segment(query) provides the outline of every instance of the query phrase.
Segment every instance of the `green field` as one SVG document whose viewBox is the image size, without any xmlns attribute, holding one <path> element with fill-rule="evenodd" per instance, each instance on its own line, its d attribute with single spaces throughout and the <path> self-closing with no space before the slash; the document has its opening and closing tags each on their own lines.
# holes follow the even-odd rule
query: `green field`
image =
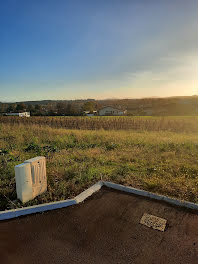
<svg viewBox="0 0 198 264">
<path fill-rule="evenodd" d="M 25 205 L 29 205 L 71 198 L 89 186 L 101 179 L 110 181 L 139 188 L 153 192 L 170 196 L 194 202 L 198 202 L 198 147 L 197 118 L 187 117 L 170 118 L 168 117 L 161 118 L 161 129 L 159 121 L 154 129 L 153 123 L 153 118 L 133 118 L 140 124 L 142 119 L 147 126 L 135 129 L 119 130 L 89 130 L 71 129 L 59 128 L 55 128 L 50 125 L 48 117 L 42 117 L 42 123 L 45 120 L 45 125 L 41 123 L 33 124 L 32 119 L 16 119 L 12 124 L 7 121 L 0 122 L 0 210 L 18 207 L 22 206 L 16 197 L 14 174 L 14 166 L 21 163 L 25 160 L 40 155 L 46 156 L 47 160 L 48 191 Z M 176 127 L 174 120 L 179 120 L 180 126 Z M 85 118 L 86 122 L 93 122 L 93 119 Z M 105 123 L 105 117 L 100 120 Z M 171 124 L 175 125 L 171 129 Z M 56 118 L 64 120 L 65 118 Z M 164 126 L 165 123 L 170 125 Z M 191 127 L 187 126 L 191 123 Z"/>
</svg>

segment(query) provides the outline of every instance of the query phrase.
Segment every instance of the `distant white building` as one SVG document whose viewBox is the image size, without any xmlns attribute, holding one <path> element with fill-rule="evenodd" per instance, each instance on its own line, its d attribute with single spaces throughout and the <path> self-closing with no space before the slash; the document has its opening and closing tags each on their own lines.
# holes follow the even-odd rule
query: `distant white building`
<svg viewBox="0 0 198 264">
<path fill-rule="evenodd" d="M 19 113 L 7 113 L 4 115 L 9 116 L 13 116 L 26 117 L 30 117 L 30 112 L 23 112 Z"/>
<path fill-rule="evenodd" d="M 98 114 L 101 116 L 121 116 L 125 114 L 126 114 L 127 111 L 125 110 L 123 110 L 109 106 L 105 106 L 107 107 L 104 107 L 98 111 Z"/>
</svg>

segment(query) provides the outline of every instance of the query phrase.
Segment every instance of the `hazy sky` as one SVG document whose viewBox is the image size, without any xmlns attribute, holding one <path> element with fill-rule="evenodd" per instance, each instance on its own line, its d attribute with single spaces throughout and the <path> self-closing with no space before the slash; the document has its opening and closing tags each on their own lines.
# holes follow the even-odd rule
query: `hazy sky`
<svg viewBox="0 0 198 264">
<path fill-rule="evenodd" d="M 0 0 L 0 101 L 10 101 L 48 99 L 106 98 L 116 98 L 183 95 L 191 95 L 198 94 L 198 0 L 192 0 L 92 0 Z"/>
</svg>

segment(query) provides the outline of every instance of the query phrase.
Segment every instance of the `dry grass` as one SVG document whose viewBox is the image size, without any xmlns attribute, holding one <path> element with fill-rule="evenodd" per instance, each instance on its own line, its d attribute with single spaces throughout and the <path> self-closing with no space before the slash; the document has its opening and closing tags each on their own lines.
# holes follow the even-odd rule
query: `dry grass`
<svg viewBox="0 0 198 264">
<path fill-rule="evenodd" d="M 73 197 L 87 187 L 101 179 L 107 180 L 144 189 L 150 191 L 195 202 L 198 202 L 198 165 L 197 161 L 198 153 L 198 137 L 197 133 L 178 133 L 167 131 L 139 131 L 125 130 L 113 131 L 95 130 L 97 131 L 56 129 L 51 127 L 38 125 L 11 124 L 1 124 L 0 127 L 0 199 L 0 209 L 2 210 L 10 208 L 11 204 L 9 200 L 14 201 L 17 207 L 22 205 L 16 199 L 14 172 L 14 166 L 22 162 L 26 159 L 40 155 L 47 156 L 48 192 L 26 204 L 28 205 L 51 201 L 64 199 Z"/>
<path fill-rule="evenodd" d="M 122 130 L 155 131 L 160 131 L 185 132 L 198 132 L 198 118 L 195 116 L 186 116 L 164 117 L 132 117 L 128 116 L 118 117 L 102 117 L 96 116 L 94 117 L 32 117 L 28 118 L 6 117 L 0 117 L 0 123 L 11 124 L 11 125 L 16 124 L 34 125 L 47 126 L 54 128 L 80 129 L 83 130 L 96 130 L 100 129 L 109 130 Z"/>
</svg>

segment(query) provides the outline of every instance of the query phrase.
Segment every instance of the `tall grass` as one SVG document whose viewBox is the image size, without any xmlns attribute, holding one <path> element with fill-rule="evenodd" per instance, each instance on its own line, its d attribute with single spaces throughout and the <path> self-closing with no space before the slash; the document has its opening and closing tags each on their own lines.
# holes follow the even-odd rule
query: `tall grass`
<svg viewBox="0 0 198 264">
<path fill-rule="evenodd" d="M 48 191 L 27 204 L 30 205 L 45 202 L 71 198 L 83 190 L 87 187 L 101 179 L 132 186 L 154 192 L 187 200 L 194 202 L 198 202 L 198 134 L 193 132 L 185 133 L 179 133 L 168 131 L 135 131 L 129 130 L 125 131 L 85 130 L 77 130 L 55 129 L 49 126 L 21 124 L 1 124 L 0 129 L 0 209 L 3 210 L 13 207 L 13 203 L 20 207 L 20 202 L 16 200 L 15 182 L 14 175 L 14 166 L 21 163 L 25 160 L 40 155 L 46 156 L 47 160 Z"/>
<path fill-rule="evenodd" d="M 84 130 L 96 130 L 100 129 L 109 130 L 125 130 L 158 131 L 186 132 L 198 132 L 198 117 L 193 116 L 193 117 L 145 117 L 132 117 L 126 116 L 124 117 L 32 117 L 28 118 L 10 117 L 0 117 L 0 123 L 9 124 L 19 124 L 32 125 L 49 126 L 53 128 L 79 129 Z"/>
</svg>

